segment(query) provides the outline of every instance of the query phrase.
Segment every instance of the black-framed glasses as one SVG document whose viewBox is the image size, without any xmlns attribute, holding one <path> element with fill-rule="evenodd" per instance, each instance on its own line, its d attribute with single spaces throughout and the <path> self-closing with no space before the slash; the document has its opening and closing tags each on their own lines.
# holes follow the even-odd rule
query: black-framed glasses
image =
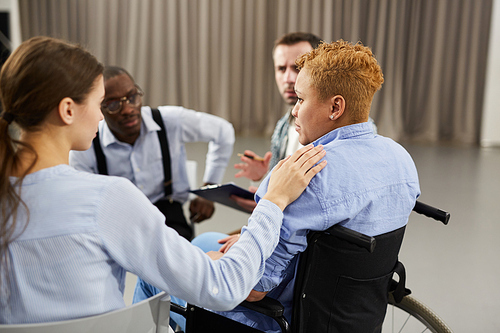
<svg viewBox="0 0 500 333">
<path fill-rule="evenodd" d="M 144 93 L 139 86 L 135 85 L 136 91 L 128 95 L 121 98 L 108 100 L 101 103 L 101 110 L 109 114 L 114 114 L 119 113 L 122 109 L 124 101 L 133 107 L 139 106 L 142 102 L 142 97 Z"/>
</svg>

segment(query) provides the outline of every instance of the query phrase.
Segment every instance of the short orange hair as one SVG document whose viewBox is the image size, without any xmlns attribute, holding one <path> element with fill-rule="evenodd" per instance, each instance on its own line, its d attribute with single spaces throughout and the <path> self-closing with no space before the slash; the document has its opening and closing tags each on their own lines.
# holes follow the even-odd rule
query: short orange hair
<svg viewBox="0 0 500 333">
<path fill-rule="evenodd" d="M 382 71 L 370 48 L 363 46 L 361 42 L 354 44 L 343 40 L 339 40 L 331 43 L 322 43 L 315 49 L 301 56 L 296 60 L 296 64 L 299 69 L 308 69 L 313 84 L 317 90 L 320 99 L 325 100 L 336 95 L 341 95 L 346 101 L 346 111 L 351 121 L 355 123 L 367 121 L 372 100 L 375 93 L 381 86 L 384 80 Z"/>
</svg>

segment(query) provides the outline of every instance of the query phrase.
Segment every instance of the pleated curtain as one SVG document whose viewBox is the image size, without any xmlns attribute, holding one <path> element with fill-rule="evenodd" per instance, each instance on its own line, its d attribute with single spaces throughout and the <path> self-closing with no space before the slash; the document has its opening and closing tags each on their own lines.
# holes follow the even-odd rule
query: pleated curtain
<svg viewBox="0 0 500 333">
<path fill-rule="evenodd" d="M 296 31 L 313 32 L 327 42 L 340 39 L 363 43 L 372 48 L 383 69 L 385 82 L 373 101 L 371 113 L 380 133 L 396 140 L 473 145 L 479 141 L 492 0 L 37 0 L 19 0 L 23 40 L 38 35 L 49 35 L 85 45 L 105 64 L 123 66 L 131 73 L 145 92 L 145 103 L 152 106 L 179 105 L 220 116 L 232 122 L 239 135 L 270 135 L 277 120 L 286 110 L 274 82 L 272 51 L 274 41 L 284 33 Z"/>
</svg>

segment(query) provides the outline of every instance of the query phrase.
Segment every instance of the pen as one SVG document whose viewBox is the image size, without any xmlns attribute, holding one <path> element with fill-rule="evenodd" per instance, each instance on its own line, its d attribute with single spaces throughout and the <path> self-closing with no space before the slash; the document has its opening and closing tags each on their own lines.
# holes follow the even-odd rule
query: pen
<svg viewBox="0 0 500 333">
<path fill-rule="evenodd" d="M 260 157 L 256 156 L 252 156 L 245 154 L 238 153 L 238 156 L 244 156 L 248 158 L 256 161 L 260 161 L 260 162 L 264 161 L 264 159 Z"/>
</svg>

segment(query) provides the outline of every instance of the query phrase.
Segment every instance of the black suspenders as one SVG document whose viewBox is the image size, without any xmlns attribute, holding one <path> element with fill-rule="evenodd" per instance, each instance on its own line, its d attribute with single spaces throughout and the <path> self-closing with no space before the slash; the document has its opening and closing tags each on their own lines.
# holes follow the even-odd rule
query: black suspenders
<svg viewBox="0 0 500 333">
<path fill-rule="evenodd" d="M 95 138 L 93 140 L 93 145 L 96 157 L 98 173 L 104 175 L 108 175 L 106 159 L 101 146 L 99 137 L 99 133 L 97 133 Z"/>
<path fill-rule="evenodd" d="M 164 196 L 166 197 L 172 194 L 172 186 L 171 165 L 169 148 L 168 144 L 168 140 L 165 126 L 160 113 L 158 109 L 152 109 L 152 116 L 155 121 L 162 129 L 157 133 L 161 147 L 163 163 L 164 175 Z"/>
<path fill-rule="evenodd" d="M 165 126 L 160 113 L 158 109 L 152 109 L 152 116 L 154 120 L 161 128 L 161 130 L 157 132 L 160 144 L 162 155 L 165 182 L 164 183 L 164 189 L 165 197 L 169 196 L 172 192 L 172 187 L 171 168 L 170 157 L 167 134 Z M 106 159 L 101 146 L 99 138 L 99 134 L 97 134 L 93 141 L 93 144 L 97 162 L 97 167 L 99 174 L 108 175 Z"/>
</svg>

